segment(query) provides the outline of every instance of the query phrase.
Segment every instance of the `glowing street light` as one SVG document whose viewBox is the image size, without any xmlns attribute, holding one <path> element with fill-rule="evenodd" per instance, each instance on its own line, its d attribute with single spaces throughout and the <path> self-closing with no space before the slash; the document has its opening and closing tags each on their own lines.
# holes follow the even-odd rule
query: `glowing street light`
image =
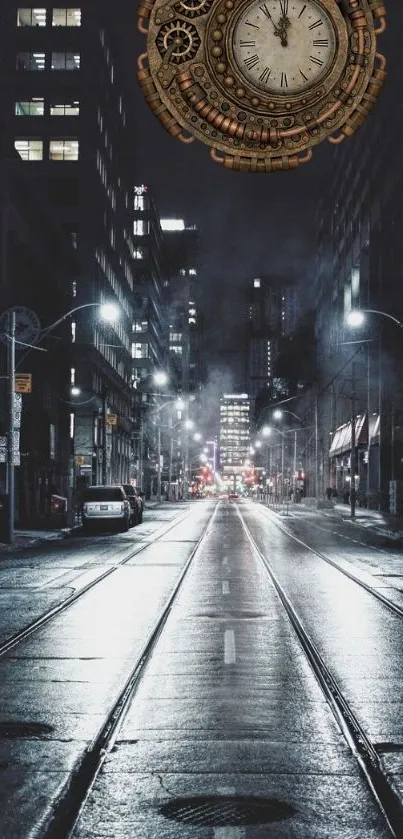
<svg viewBox="0 0 403 839">
<path fill-rule="evenodd" d="M 113 303 L 105 303 L 100 305 L 100 317 L 104 320 L 109 321 L 107 322 L 112 322 L 118 319 L 120 312 L 118 307 Z"/>
<path fill-rule="evenodd" d="M 197 442 L 198 442 L 202 439 L 202 435 L 198 432 L 197 432 L 193 435 L 193 439 Z"/>
<path fill-rule="evenodd" d="M 362 326 L 365 321 L 365 314 L 375 314 L 380 315 L 387 318 L 392 321 L 401 328 L 403 328 L 403 322 L 402 322 L 392 314 L 379 310 L 367 309 L 360 310 L 352 310 L 348 313 L 346 317 L 346 321 L 350 327 L 358 327 Z"/>
<path fill-rule="evenodd" d="M 168 375 L 163 371 L 158 371 L 153 374 L 153 378 L 156 385 L 159 386 L 163 386 L 168 383 Z"/>
<path fill-rule="evenodd" d="M 184 425 L 187 430 L 191 430 L 194 426 L 194 421 L 190 419 L 186 419 Z"/>
<path fill-rule="evenodd" d="M 81 390 L 80 388 L 76 386 L 72 386 L 70 391 L 72 396 L 77 396 L 81 394 Z"/>
<path fill-rule="evenodd" d="M 262 435 L 266 437 L 271 435 L 272 432 L 272 428 L 270 426 L 266 425 L 264 426 L 263 426 L 261 431 Z"/>
</svg>

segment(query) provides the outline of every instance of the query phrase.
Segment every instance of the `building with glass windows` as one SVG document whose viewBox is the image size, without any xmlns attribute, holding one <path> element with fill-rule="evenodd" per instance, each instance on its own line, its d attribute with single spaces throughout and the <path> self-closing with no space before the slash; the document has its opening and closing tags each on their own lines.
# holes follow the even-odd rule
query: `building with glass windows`
<svg viewBox="0 0 403 839">
<path fill-rule="evenodd" d="M 219 451 L 221 474 L 224 481 L 235 486 L 237 481 L 248 464 L 250 444 L 250 399 L 246 393 L 234 394 L 224 394 L 220 399 L 220 418 Z"/>
<path fill-rule="evenodd" d="M 11 0 L 2 8 L 0 30 L 0 84 L 2 108 L 1 153 L 6 160 L 16 150 L 35 190 L 35 182 L 44 189 L 55 217 L 68 236 L 76 252 L 79 268 L 78 273 L 68 279 L 66 310 L 79 309 L 70 319 L 70 372 L 65 395 L 71 406 L 70 430 L 73 459 L 72 480 L 79 483 L 128 480 L 131 455 L 131 438 L 133 295 L 138 254 L 133 240 L 133 147 L 135 134 L 130 83 L 126 71 L 120 32 L 132 16 L 122 3 L 116 16 L 116 4 L 85 1 L 78 6 L 61 8 L 47 3 L 40 7 L 23 8 Z M 119 307 L 119 318 L 108 324 L 100 320 L 96 303 L 113 302 Z"/>
</svg>

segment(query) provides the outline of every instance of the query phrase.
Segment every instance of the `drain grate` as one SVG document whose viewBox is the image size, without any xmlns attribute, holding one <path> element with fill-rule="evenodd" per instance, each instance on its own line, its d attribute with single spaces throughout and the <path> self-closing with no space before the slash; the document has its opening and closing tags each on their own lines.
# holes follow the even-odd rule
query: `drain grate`
<svg viewBox="0 0 403 839">
<path fill-rule="evenodd" d="M 197 796 L 193 797 L 184 797 L 169 801 L 160 806 L 159 811 L 165 818 L 186 824 L 217 827 L 226 826 L 238 826 L 255 825 L 279 821 L 290 817 L 296 812 L 290 805 L 275 799 L 263 798 L 248 796 Z"/>
<path fill-rule="evenodd" d="M 47 724 L 32 722 L 21 722 L 9 721 L 9 722 L 0 722 L 0 739 L 13 739 L 37 737 L 38 738 L 53 732 L 53 727 Z"/>
</svg>

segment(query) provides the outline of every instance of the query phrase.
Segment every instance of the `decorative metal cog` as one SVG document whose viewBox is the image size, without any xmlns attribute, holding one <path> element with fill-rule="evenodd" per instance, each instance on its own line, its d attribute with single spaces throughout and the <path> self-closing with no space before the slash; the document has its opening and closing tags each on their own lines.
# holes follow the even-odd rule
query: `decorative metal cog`
<svg viewBox="0 0 403 839">
<path fill-rule="evenodd" d="M 176 10 L 182 14 L 187 17 L 194 18 L 204 14 L 207 12 L 212 4 L 213 0 L 182 0 L 175 6 Z"/>
<path fill-rule="evenodd" d="M 161 56 L 167 60 L 175 64 L 180 64 L 194 58 L 201 43 L 200 38 L 194 26 L 188 22 L 177 19 L 167 23 L 160 29 L 157 40 L 157 45 Z"/>
</svg>

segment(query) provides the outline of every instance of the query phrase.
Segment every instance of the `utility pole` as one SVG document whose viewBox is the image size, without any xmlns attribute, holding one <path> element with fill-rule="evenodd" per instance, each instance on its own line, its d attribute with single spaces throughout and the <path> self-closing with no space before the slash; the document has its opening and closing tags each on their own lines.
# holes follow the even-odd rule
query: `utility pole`
<svg viewBox="0 0 403 839">
<path fill-rule="evenodd" d="M 294 501 L 295 499 L 296 480 L 297 468 L 297 431 L 294 431 L 294 442 L 293 465 L 293 482 L 292 486 L 294 493 Z"/>
<path fill-rule="evenodd" d="M 171 436 L 170 445 L 169 469 L 168 480 L 168 500 L 171 501 L 172 499 L 172 482 L 173 460 L 173 453 L 174 443 L 173 436 Z M 171 433 L 172 435 L 172 430 Z"/>
<path fill-rule="evenodd" d="M 316 499 L 319 500 L 319 440 L 318 417 L 318 398 L 316 395 L 315 400 L 315 491 Z"/>
<path fill-rule="evenodd" d="M 9 406 L 8 454 L 7 471 L 7 482 L 9 509 L 8 512 L 9 516 L 8 539 L 9 544 L 14 543 L 15 490 L 14 448 L 15 404 L 14 394 L 15 384 L 15 333 L 16 321 L 15 312 L 13 309 L 9 314 L 10 325 L 9 330 L 8 361 Z"/>
<path fill-rule="evenodd" d="M 158 426 L 157 437 L 157 465 L 158 469 L 157 474 L 157 499 L 160 504 L 162 499 L 161 494 L 161 426 L 159 422 Z"/>
<path fill-rule="evenodd" d="M 350 501 L 351 519 L 355 520 L 356 502 L 355 474 L 356 472 L 356 420 L 355 413 L 356 415 L 355 398 L 355 363 L 352 361 L 352 382 L 351 405 L 351 447 L 350 470 Z"/>
<path fill-rule="evenodd" d="M 103 387 L 102 392 L 102 455 L 103 453 L 102 462 L 102 484 L 105 486 L 107 483 L 107 408 L 106 393 L 106 389 L 107 388 Z"/>
<path fill-rule="evenodd" d="M 140 426 L 139 449 L 139 462 L 138 473 L 139 489 L 142 493 L 143 489 L 143 459 L 144 437 L 144 421 L 143 416 L 141 413 L 140 422 Z"/>
</svg>

